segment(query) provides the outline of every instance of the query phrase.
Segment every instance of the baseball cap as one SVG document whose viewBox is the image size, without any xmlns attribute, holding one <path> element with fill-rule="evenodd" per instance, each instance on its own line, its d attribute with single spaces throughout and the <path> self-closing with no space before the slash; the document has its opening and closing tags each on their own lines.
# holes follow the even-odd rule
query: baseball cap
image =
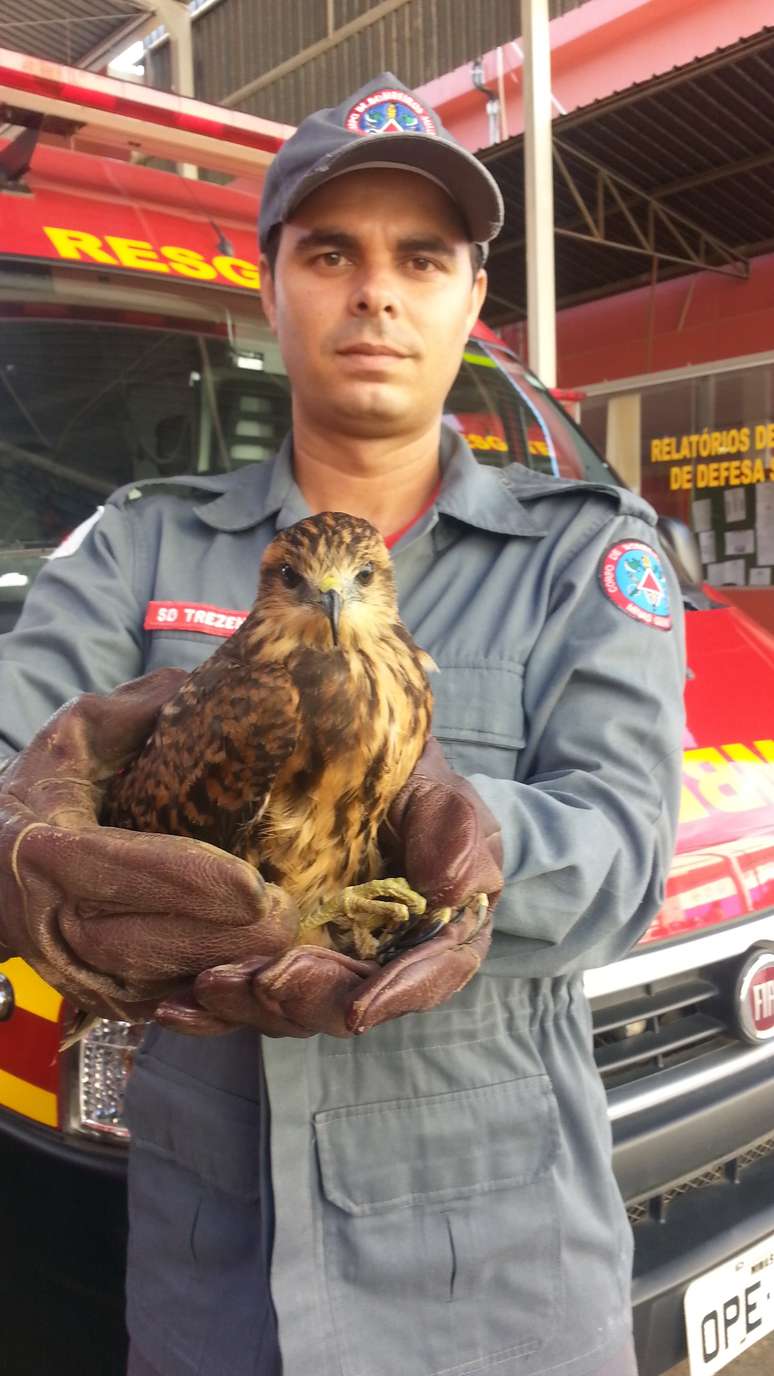
<svg viewBox="0 0 774 1376">
<path fill-rule="evenodd" d="M 391 73 L 385 71 L 336 106 L 318 111 L 305 118 L 271 163 L 264 184 L 259 220 L 259 241 L 264 251 L 272 230 L 286 221 L 307 195 L 326 182 L 352 169 L 377 167 L 400 168 L 420 174 L 439 184 L 462 213 L 472 241 L 480 244 L 485 258 L 489 241 L 499 233 L 503 222 L 503 203 L 499 187 L 487 169 L 446 130 L 434 110 L 421 104 L 416 95 Z"/>
</svg>

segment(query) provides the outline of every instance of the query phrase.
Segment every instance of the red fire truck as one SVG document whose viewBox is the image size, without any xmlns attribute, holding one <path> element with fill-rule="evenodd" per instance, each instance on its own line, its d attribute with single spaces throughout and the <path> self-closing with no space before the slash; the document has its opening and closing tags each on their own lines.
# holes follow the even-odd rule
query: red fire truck
<svg viewBox="0 0 774 1376">
<path fill-rule="evenodd" d="M 151 477 L 229 470 L 272 454 L 289 421 L 288 387 L 280 355 L 262 314 L 255 228 L 262 169 L 290 131 L 275 124 L 0 50 L 0 318 L 0 632 L 10 629 L 38 569 L 116 487 Z M 687 611 L 689 666 L 682 817 L 665 904 L 630 958 L 586 976 L 594 1011 L 597 1061 L 607 1087 L 617 1173 L 636 1236 L 635 1327 L 643 1376 L 657 1376 L 690 1348 L 692 1376 L 708 1376 L 774 1326 L 774 849 L 774 643 L 766 594 L 747 613 L 700 584 L 690 533 L 665 520 L 662 534 L 679 570 Z M 122 1099 L 139 1030 L 103 1020 L 72 1052 L 59 1053 L 65 1010 L 59 995 L 18 959 L 0 967 L 0 1215 L 11 1229 L 16 1264 L 29 1263 L 32 1289 L 46 1279 L 46 1306 L 35 1300 L 35 1322 L 4 1325 L 4 1370 L 47 1370 L 60 1343 L 78 1344 L 81 1376 L 121 1370 L 125 1148 Z M 446 415 L 485 464 L 521 463 L 545 472 L 613 483 L 619 481 L 553 396 L 483 325 L 470 338 Z M 171 159 L 200 167 L 198 179 L 152 164 Z M 97 1360 L 83 1335 L 106 1322 Z"/>
</svg>

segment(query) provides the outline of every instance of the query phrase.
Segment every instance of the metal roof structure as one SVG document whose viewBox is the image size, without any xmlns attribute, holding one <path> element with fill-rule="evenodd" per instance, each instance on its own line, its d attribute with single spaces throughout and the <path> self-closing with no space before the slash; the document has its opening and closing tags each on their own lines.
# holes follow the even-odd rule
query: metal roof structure
<svg viewBox="0 0 774 1376">
<path fill-rule="evenodd" d="M 117 43 L 129 44 L 147 28 L 154 11 L 152 0 L 3 0 L 0 9 L 0 45 L 49 60 L 76 66 L 91 64 L 99 60 L 100 51 L 111 49 Z"/>
<path fill-rule="evenodd" d="M 709 269 L 744 278 L 749 273 L 749 258 L 774 246 L 774 27 L 556 119 L 553 124 L 557 297 L 558 308 L 633 288 L 670 275 Z M 489 258 L 490 292 L 485 315 L 489 325 L 500 325 L 526 316 L 524 257 L 524 158 L 523 135 L 478 153 L 501 187 L 506 205 L 506 225 Z"/>
<path fill-rule="evenodd" d="M 468 0 L 187 0 L 175 0 L 195 20 L 197 53 L 203 89 L 195 94 L 204 99 L 222 101 L 255 78 L 265 87 L 281 84 L 271 97 L 285 108 L 284 116 L 264 106 L 257 113 L 296 120 L 302 116 L 293 110 L 293 100 L 311 99 L 303 115 L 318 98 L 297 79 L 287 84 L 288 70 L 311 64 L 315 84 L 340 79 L 340 67 L 360 62 L 371 74 L 390 50 L 391 12 L 409 4 L 413 12 L 408 46 L 425 43 L 426 52 L 418 54 L 398 48 L 405 61 L 409 55 L 415 68 L 419 56 L 423 70 L 416 83 L 430 79 L 424 69 L 437 75 L 454 65 L 443 50 L 443 10 L 453 11 L 452 27 L 471 34 L 474 49 L 485 47 L 491 30 L 497 36 L 505 18 L 506 40 L 518 36 L 518 0 L 488 0 L 475 4 Z M 154 45 L 167 46 L 167 36 L 153 0 L 2 0 L 0 7 L 0 45 L 51 61 L 98 69 L 136 39 L 152 33 Z M 577 7 L 587 0 L 548 0 L 551 19 Z M 163 58 L 153 64 L 152 83 L 168 89 Z M 365 43 L 349 41 L 358 22 L 364 22 L 371 31 Z M 380 24 L 383 15 L 387 22 L 384 32 L 370 24 Z"/>
<path fill-rule="evenodd" d="M 197 97 L 295 125 L 313 110 L 338 103 L 344 93 L 354 90 L 378 71 L 390 70 L 411 86 L 420 85 L 520 36 L 519 0 L 259 0 L 217 0 L 192 14 Z M 146 73 L 151 84 L 168 90 L 171 78 L 169 43 L 162 29 L 147 40 Z M 551 20 L 580 6 L 588 0 L 547 0 Z"/>
</svg>

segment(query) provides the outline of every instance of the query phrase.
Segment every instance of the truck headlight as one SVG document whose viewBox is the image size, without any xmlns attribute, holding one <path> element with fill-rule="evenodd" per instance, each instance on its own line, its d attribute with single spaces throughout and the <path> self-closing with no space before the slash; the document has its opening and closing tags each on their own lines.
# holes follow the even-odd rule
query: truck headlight
<svg viewBox="0 0 774 1376">
<path fill-rule="evenodd" d="M 129 1134 L 124 1118 L 124 1095 L 135 1052 L 144 1037 L 145 1026 L 104 1019 L 98 1020 L 77 1044 L 77 1079 L 72 1127 L 75 1131 L 128 1140 Z"/>
</svg>

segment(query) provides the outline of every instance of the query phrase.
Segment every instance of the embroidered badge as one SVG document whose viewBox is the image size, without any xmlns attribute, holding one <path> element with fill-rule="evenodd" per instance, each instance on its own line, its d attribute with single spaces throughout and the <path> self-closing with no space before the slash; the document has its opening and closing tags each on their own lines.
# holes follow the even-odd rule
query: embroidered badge
<svg viewBox="0 0 774 1376">
<path fill-rule="evenodd" d="M 154 600 L 147 604 L 143 629 L 155 631 L 191 631 L 221 637 L 227 637 L 240 627 L 247 617 L 248 611 L 219 608 L 206 604 Z"/>
<path fill-rule="evenodd" d="M 410 93 L 398 90 L 382 89 L 365 97 L 350 109 L 345 118 L 345 127 L 348 132 L 360 135 L 422 133 L 437 136 L 437 131 L 430 114 Z"/>
<path fill-rule="evenodd" d="M 602 560 L 600 575 L 603 590 L 613 603 L 631 618 L 649 626 L 666 631 L 673 627 L 668 586 L 661 558 L 653 548 L 638 541 L 622 541 L 611 547 Z"/>
</svg>

